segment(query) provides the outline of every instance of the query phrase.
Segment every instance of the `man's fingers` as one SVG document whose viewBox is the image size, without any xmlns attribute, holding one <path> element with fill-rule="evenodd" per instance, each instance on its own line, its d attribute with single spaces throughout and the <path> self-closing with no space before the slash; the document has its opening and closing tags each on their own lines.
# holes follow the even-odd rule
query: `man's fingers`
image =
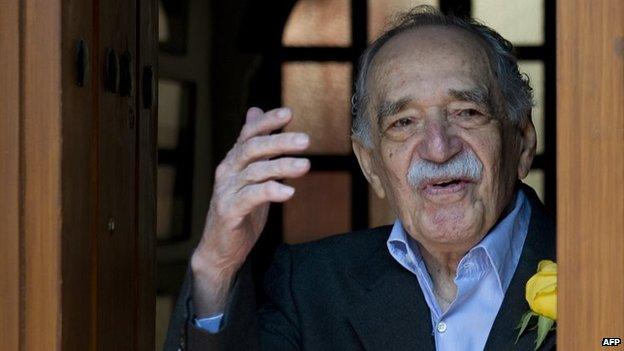
<svg viewBox="0 0 624 351">
<path fill-rule="evenodd" d="M 286 178 L 292 178 L 301 176 L 307 172 L 310 168 L 310 163 L 308 159 L 300 158 L 285 157 L 279 159 L 264 161 L 260 161 L 252 163 L 241 172 L 241 178 L 243 182 L 243 186 L 250 183 L 256 183 L 263 182 L 268 180 Z"/>
<path fill-rule="evenodd" d="M 256 107 L 253 107 L 249 108 L 246 114 L 246 122 L 244 123 L 253 123 L 258 119 L 262 117 L 263 113 L 264 113 L 262 109 Z"/>
<path fill-rule="evenodd" d="M 304 133 L 289 132 L 264 136 L 257 136 L 250 139 L 243 143 L 236 146 L 230 161 L 235 170 L 239 171 L 243 169 L 252 162 L 262 159 L 266 159 L 288 153 L 296 153 L 305 150 L 309 144 L 309 136 Z"/>
<path fill-rule="evenodd" d="M 255 136 L 268 134 L 285 126 L 292 118 L 292 111 L 288 108 L 285 107 L 272 110 L 265 113 L 258 117 L 255 116 L 259 109 L 253 108 L 248 111 L 247 117 L 247 121 L 243 127 L 239 136 L 238 141 L 240 144 Z"/>
<path fill-rule="evenodd" d="M 289 199 L 293 196 L 295 189 L 289 186 L 280 183 L 272 180 L 267 182 L 252 184 L 244 187 L 238 192 L 236 197 L 233 200 L 237 207 L 238 216 L 245 216 L 254 210 L 258 206 L 270 202 L 283 202 Z"/>
</svg>

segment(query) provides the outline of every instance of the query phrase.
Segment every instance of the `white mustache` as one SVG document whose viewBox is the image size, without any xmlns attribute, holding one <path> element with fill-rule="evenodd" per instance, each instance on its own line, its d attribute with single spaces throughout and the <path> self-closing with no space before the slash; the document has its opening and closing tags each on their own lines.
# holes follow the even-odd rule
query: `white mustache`
<svg viewBox="0 0 624 351">
<path fill-rule="evenodd" d="M 481 177 L 483 166 L 481 162 L 472 151 L 466 150 L 455 156 L 446 162 L 441 164 L 421 159 L 413 163 L 410 167 L 408 174 L 408 181 L 411 186 L 419 188 L 426 184 L 438 181 L 443 181 L 455 179 L 463 179 L 471 181 L 478 181 Z"/>
</svg>

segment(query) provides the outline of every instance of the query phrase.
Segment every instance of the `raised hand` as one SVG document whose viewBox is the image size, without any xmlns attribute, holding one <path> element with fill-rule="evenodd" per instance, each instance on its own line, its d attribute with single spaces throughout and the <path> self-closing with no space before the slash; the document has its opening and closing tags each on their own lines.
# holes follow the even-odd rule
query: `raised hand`
<svg viewBox="0 0 624 351">
<path fill-rule="evenodd" d="M 250 108 L 247 113 L 245 124 L 236 143 L 216 169 L 213 192 L 202 238 L 191 259 L 191 265 L 193 273 L 193 294 L 198 316 L 205 316 L 223 311 L 232 280 L 256 242 L 266 222 L 270 202 L 283 202 L 293 197 L 294 189 L 277 181 L 278 179 L 300 177 L 311 168 L 308 159 L 279 156 L 301 152 L 309 146 L 309 137 L 303 133 L 289 133 L 269 134 L 273 131 L 282 128 L 292 120 L 292 111 L 286 107 L 264 113 L 259 108 Z"/>
</svg>

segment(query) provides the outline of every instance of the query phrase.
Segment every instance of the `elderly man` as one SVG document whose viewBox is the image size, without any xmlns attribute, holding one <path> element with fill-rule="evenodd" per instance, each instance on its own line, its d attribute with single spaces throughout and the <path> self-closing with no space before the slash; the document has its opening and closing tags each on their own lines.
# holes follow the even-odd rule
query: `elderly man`
<svg viewBox="0 0 624 351">
<path fill-rule="evenodd" d="M 518 181 L 528 174 L 535 151 L 536 137 L 531 118 L 531 89 L 519 72 L 511 45 L 491 29 L 476 23 L 443 15 L 430 8 L 420 7 L 404 15 L 397 25 L 372 44 L 363 55 L 356 88 L 353 148 L 368 181 L 379 196 L 387 198 L 398 218 L 394 225 L 331 237 L 317 242 L 281 247 L 265 280 L 268 303 L 257 311 L 245 260 L 265 225 L 269 202 L 286 202 L 296 190 L 275 180 L 302 176 L 310 167 L 308 160 L 279 156 L 304 151 L 310 142 L 304 133 L 284 133 L 269 135 L 295 118 L 287 107 L 264 113 L 255 107 L 249 110 L 238 141 L 217 169 L 214 190 L 204 234 L 191 259 L 191 277 L 185 283 L 170 328 L 167 348 L 209 349 L 316 350 L 489 350 L 534 349 L 535 331 L 524 334 L 516 344 L 517 324 L 528 306 L 524 298 L 524 286 L 541 259 L 554 259 L 554 226 L 533 191 Z M 542 347 L 550 350 L 555 340 L 551 332 Z"/>
</svg>

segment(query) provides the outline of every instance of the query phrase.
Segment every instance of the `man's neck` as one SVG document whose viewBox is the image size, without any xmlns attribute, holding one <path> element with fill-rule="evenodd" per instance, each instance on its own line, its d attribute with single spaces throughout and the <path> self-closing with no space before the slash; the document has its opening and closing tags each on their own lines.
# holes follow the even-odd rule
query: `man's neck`
<svg viewBox="0 0 624 351">
<path fill-rule="evenodd" d="M 454 281 L 460 261 L 466 254 L 476 243 L 469 245 L 471 247 L 459 247 L 452 250 L 441 251 L 425 247 L 419 243 L 417 243 L 422 256 L 433 284 L 434 293 L 440 309 L 444 312 L 448 309 L 455 298 L 457 294 L 457 286 Z M 495 224 L 491 227 L 494 227 L 513 210 L 516 201 L 517 187 L 508 204 L 503 210 Z"/>
<path fill-rule="evenodd" d="M 433 283 L 434 293 L 439 306 L 444 313 L 447 310 L 457 295 L 457 287 L 454 280 L 459 262 L 467 252 L 456 252 L 434 253 L 430 252 L 425 248 L 420 246 L 421 254 Z"/>
</svg>

